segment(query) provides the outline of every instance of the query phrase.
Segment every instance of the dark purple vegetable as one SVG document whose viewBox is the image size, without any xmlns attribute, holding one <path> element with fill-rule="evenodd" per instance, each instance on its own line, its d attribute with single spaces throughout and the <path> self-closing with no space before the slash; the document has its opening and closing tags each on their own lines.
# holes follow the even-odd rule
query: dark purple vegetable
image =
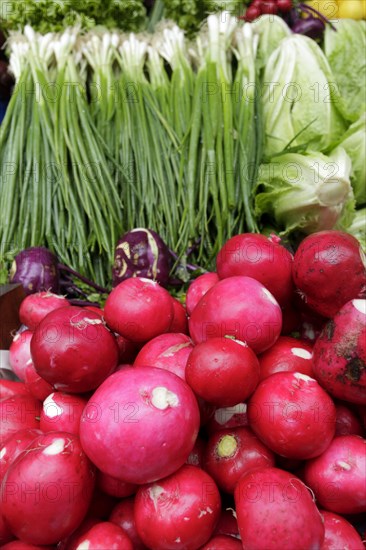
<svg viewBox="0 0 366 550">
<path fill-rule="evenodd" d="M 117 243 L 115 251 L 113 271 L 112 272 L 113 278 L 112 285 L 116 286 L 125 279 L 132 277 L 145 277 L 156 281 L 165 287 L 169 282 L 169 275 L 171 267 L 171 254 L 166 244 L 157 233 L 150 229 L 138 228 L 125 233 Z"/>
<path fill-rule="evenodd" d="M 13 263 L 10 274 L 10 281 L 13 283 L 21 283 L 26 293 L 31 294 L 40 291 L 45 291 L 49 290 L 54 293 L 59 293 L 59 280 L 58 259 L 51 251 L 43 247 L 32 247 L 24 250 L 17 254 Z"/>
<path fill-rule="evenodd" d="M 301 19 L 295 22 L 292 27 L 292 32 L 300 34 L 305 35 L 313 39 L 321 38 L 325 29 L 325 23 L 321 19 L 310 16 L 305 19 Z"/>
</svg>

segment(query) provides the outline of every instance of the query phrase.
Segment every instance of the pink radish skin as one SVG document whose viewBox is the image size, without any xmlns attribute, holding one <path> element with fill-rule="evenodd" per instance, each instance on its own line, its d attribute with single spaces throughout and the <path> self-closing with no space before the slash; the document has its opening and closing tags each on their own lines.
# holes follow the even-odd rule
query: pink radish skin
<svg viewBox="0 0 366 550">
<path fill-rule="evenodd" d="M 26 364 L 24 372 L 24 382 L 30 393 L 38 400 L 42 401 L 53 392 L 54 389 L 51 384 L 50 384 L 39 375 L 35 369 L 32 359 L 29 359 Z"/>
<path fill-rule="evenodd" d="M 94 550 L 135 550 L 130 539 L 126 533 L 116 524 L 109 522 L 101 522 L 94 525 L 81 536 L 77 540 L 77 545 L 75 550 L 89 549 Z"/>
<path fill-rule="evenodd" d="M 87 403 L 87 399 L 81 396 L 59 392 L 51 392 L 43 402 L 42 410 L 40 420 L 40 427 L 43 432 L 58 431 L 63 431 L 78 435 L 80 427 L 80 421 L 84 408 Z"/>
<path fill-rule="evenodd" d="M 159 368 L 165 369 L 175 374 L 185 381 L 185 370 L 187 361 L 190 354 L 193 349 L 193 344 L 190 338 L 186 334 L 180 333 L 167 333 L 155 337 L 144 345 L 139 352 L 134 362 L 134 367 L 147 366 L 153 366 Z"/>
<path fill-rule="evenodd" d="M 200 343 L 193 348 L 188 358 L 185 372 L 186 380 L 195 393 L 207 402 L 219 407 L 225 407 L 234 406 L 248 398 L 254 391 L 259 381 L 259 362 L 254 352 L 243 342 L 229 338 L 212 338 L 204 342 Z"/>
<path fill-rule="evenodd" d="M 178 299 L 172 297 L 173 309 L 173 319 L 169 329 L 170 332 L 175 333 L 179 333 L 188 334 L 188 321 L 186 309 Z"/>
<path fill-rule="evenodd" d="M 185 465 L 174 473 L 155 483 L 146 485 L 140 488 L 136 494 L 134 512 L 137 531 L 141 539 L 146 546 L 155 550 L 169 550 L 173 548 L 180 550 L 195 550 L 208 541 L 212 534 L 220 514 L 221 503 L 220 494 L 214 481 L 206 472 L 193 466 Z"/>
<path fill-rule="evenodd" d="M 360 536 L 354 527 L 344 518 L 334 513 L 323 510 L 321 514 L 324 520 L 325 536 L 321 550 L 338 550 L 342 549 L 359 550 L 364 550 L 364 546 Z"/>
<path fill-rule="evenodd" d="M 69 301 L 64 297 L 47 291 L 42 291 L 37 293 L 28 295 L 21 303 L 19 311 L 19 317 L 21 322 L 31 330 L 34 331 L 42 319 L 50 312 L 56 309 L 70 305 Z"/>
<path fill-rule="evenodd" d="M 345 303 L 362 296 L 366 289 L 366 279 L 365 258 L 358 240 L 351 235 L 340 231 L 331 230 L 318 232 L 308 236 L 303 240 L 295 253 L 293 267 L 293 276 L 296 287 L 300 290 L 304 300 L 309 307 L 324 317 L 333 317 Z"/>
<path fill-rule="evenodd" d="M 329 511 L 341 514 L 354 514 L 366 512 L 366 482 L 365 478 L 366 466 L 366 440 L 358 436 L 352 435 L 336 437 L 322 455 L 306 462 L 304 472 L 304 481 L 314 492 L 319 506 Z"/>
<path fill-rule="evenodd" d="M 217 535 L 213 537 L 203 546 L 202 546 L 200 550 L 241 550 L 243 547 L 240 541 L 232 537 L 224 535 Z"/>
<path fill-rule="evenodd" d="M 0 543 L 2 550 L 5 546 L 6 549 L 6 544 L 15 539 L 14 535 L 13 535 L 8 526 L 5 522 L 2 512 L 0 512 Z"/>
<path fill-rule="evenodd" d="M 32 446 L 18 456 L 8 470 L 1 487 L 1 497 L 4 516 L 14 534 L 23 541 L 39 545 L 54 544 L 71 533 L 81 522 L 85 516 L 88 509 L 92 494 L 94 482 L 94 469 L 84 453 L 77 438 L 73 435 L 65 432 L 53 432 L 38 437 L 33 441 Z"/>
<path fill-rule="evenodd" d="M 243 546 L 246 550 L 271 550 L 320 549 L 324 538 L 324 528 L 322 518 L 306 486 L 293 474 L 277 468 L 259 468 L 241 477 L 237 485 L 234 494 L 238 524 Z"/>
<path fill-rule="evenodd" d="M 281 306 L 288 304 L 291 298 L 293 291 L 292 271 L 293 257 L 291 253 L 281 245 L 278 237 L 268 237 L 258 234 L 244 233 L 231 238 L 226 242 L 217 255 L 216 261 L 217 273 L 220 279 L 235 276 L 245 276 L 255 279 L 264 285 L 272 294 Z"/>
<path fill-rule="evenodd" d="M 30 395 L 29 391 L 23 382 L 2 379 L 0 382 L 0 401 L 4 399 L 18 395 Z"/>
<path fill-rule="evenodd" d="M 255 433 L 271 450 L 284 457 L 303 460 L 319 456 L 327 449 L 335 434 L 336 408 L 331 398 L 314 379 L 300 373 L 280 372 L 272 375 L 260 383 L 248 403 L 248 415 L 249 425 Z"/>
<path fill-rule="evenodd" d="M 339 402 L 336 406 L 336 429 L 335 436 L 346 435 L 356 435 L 363 436 L 365 431 L 359 418 L 349 407 Z"/>
<path fill-rule="evenodd" d="M 33 331 L 26 330 L 22 332 L 15 335 L 9 349 L 9 362 L 12 370 L 20 380 L 24 382 L 25 378 L 25 371 L 27 363 L 31 358 L 30 345 L 31 340 L 33 335 Z"/>
<path fill-rule="evenodd" d="M 267 378 L 272 374 L 285 371 L 292 372 L 299 372 L 309 376 L 313 376 L 312 362 L 313 360 L 312 347 L 309 343 L 290 337 L 280 336 L 273 346 L 258 357 L 260 365 L 260 380 Z"/>
<path fill-rule="evenodd" d="M 187 313 L 190 317 L 194 309 L 200 300 L 207 292 L 211 288 L 220 280 L 216 272 L 208 272 L 201 275 L 191 282 L 188 288 L 186 296 L 186 303 Z"/>
<path fill-rule="evenodd" d="M 86 453 L 99 469 L 112 476 L 127 482 L 141 484 L 157 480 L 174 472 L 186 461 L 194 445 L 198 432 L 200 420 L 197 400 L 188 385 L 176 375 L 165 370 L 153 367 L 141 367 L 122 370 L 111 375 L 94 393 L 84 411 L 80 427 L 81 442 Z"/>
<path fill-rule="evenodd" d="M 8 438 L 0 450 L 0 483 L 1 483 L 8 469 L 18 456 L 24 450 L 40 435 L 42 435 L 42 431 L 38 429 L 32 428 L 17 431 L 14 435 Z"/>
<path fill-rule="evenodd" d="M 247 409 L 247 403 L 240 403 L 233 407 L 217 408 L 214 413 L 212 417 L 206 426 L 206 430 L 209 436 L 217 431 L 227 429 L 239 427 L 243 427 L 248 426 Z"/>
<path fill-rule="evenodd" d="M 1 428 L 0 433 L 0 445 L 2 446 L 6 440 L 20 430 L 27 429 L 39 429 L 40 425 L 39 420 L 41 408 L 41 402 L 29 394 L 30 395 L 16 395 L 0 401 Z"/>
<path fill-rule="evenodd" d="M 146 342 L 160 334 L 168 332 L 173 319 L 174 312 L 172 299 L 169 293 L 156 282 L 149 279 L 136 277 L 125 280 L 116 286 L 109 295 L 106 301 L 104 311 L 104 317 L 108 325 L 114 332 L 123 336 L 133 342 Z"/>
<path fill-rule="evenodd" d="M 103 492 L 113 497 L 118 498 L 123 498 L 128 497 L 136 493 L 138 487 L 136 484 L 132 484 L 125 482 L 113 477 L 106 474 L 98 470 L 97 473 L 97 487 Z"/>
<path fill-rule="evenodd" d="M 256 354 L 262 353 L 273 345 L 280 335 L 282 324 L 282 315 L 280 307 L 273 296 L 261 283 L 249 277 L 235 276 L 220 281 L 209 290 L 201 299 L 195 308 L 189 320 L 189 328 L 191 337 L 196 344 L 203 342 L 210 338 L 230 336 L 247 343 Z"/>
<path fill-rule="evenodd" d="M 204 463 L 204 469 L 210 474 L 217 484 L 220 489 L 229 494 L 232 494 L 241 476 L 256 468 L 275 465 L 275 458 L 274 453 L 265 446 L 254 434 L 249 428 L 238 428 L 217 432 L 210 437 L 205 448 Z"/>
<path fill-rule="evenodd" d="M 53 550 L 55 546 L 45 546 L 43 545 L 41 546 L 30 544 L 23 542 L 16 540 L 18 541 L 13 541 L 1 547 L 2 550 Z"/>
<path fill-rule="evenodd" d="M 55 389 L 71 393 L 82 393 L 95 389 L 115 369 L 118 363 L 118 347 L 114 336 L 104 325 L 101 317 L 97 314 L 84 308 L 73 306 L 69 306 L 52 311 L 42 320 L 35 331 L 31 341 L 31 353 L 35 369 L 41 377 L 52 385 Z"/>
<path fill-rule="evenodd" d="M 110 513 L 109 521 L 117 525 L 126 532 L 130 539 L 133 545 L 134 550 L 146 550 L 146 546 L 142 542 L 140 538 L 137 533 L 135 522 L 134 509 L 134 496 L 129 498 L 125 498 L 118 503 L 113 509 L 111 515 Z"/>
<path fill-rule="evenodd" d="M 366 403 L 366 300 L 357 299 L 346 303 L 331 320 L 327 323 L 315 344 L 313 352 L 314 358 L 314 375 L 321 385 L 333 396 L 343 400 L 362 405 Z"/>
</svg>

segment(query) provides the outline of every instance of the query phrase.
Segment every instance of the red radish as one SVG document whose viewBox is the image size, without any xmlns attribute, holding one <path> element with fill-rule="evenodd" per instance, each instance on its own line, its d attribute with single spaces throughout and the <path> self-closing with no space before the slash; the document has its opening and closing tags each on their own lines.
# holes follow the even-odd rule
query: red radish
<svg viewBox="0 0 366 550">
<path fill-rule="evenodd" d="M 14 540 L 15 538 L 5 521 L 2 513 L 0 511 L 0 541 L 1 549 L 3 549 L 7 543 Z"/>
<path fill-rule="evenodd" d="M 299 246 L 294 257 L 293 272 L 294 281 L 307 305 L 324 317 L 333 317 L 343 305 L 349 301 L 358 297 L 365 291 L 366 281 L 365 259 L 359 241 L 353 236 L 343 232 L 334 230 L 316 232 L 306 237 Z"/>
<path fill-rule="evenodd" d="M 33 332 L 29 330 L 25 330 L 25 331 L 17 333 L 14 337 L 9 349 L 9 362 L 12 370 L 21 381 L 24 381 L 25 375 L 24 373 L 28 360 L 31 359 L 30 344 L 33 334 Z"/>
<path fill-rule="evenodd" d="M 358 404 L 366 404 L 366 300 L 357 299 L 346 303 L 326 325 L 316 342 L 313 349 L 314 362 L 313 367 L 314 375 L 321 385 L 332 395 L 343 400 Z"/>
<path fill-rule="evenodd" d="M 118 499 L 102 491 L 95 485 L 91 501 L 87 514 L 86 518 L 92 518 L 98 522 L 107 520 L 112 510 L 118 501 Z"/>
<path fill-rule="evenodd" d="M 202 546 L 200 550 L 241 550 L 243 547 L 240 541 L 232 537 L 224 535 L 216 535 L 210 539 L 204 546 Z"/>
<path fill-rule="evenodd" d="M 9 542 L 9 543 L 1 547 L 2 550 L 50 550 L 54 548 L 53 546 L 45 546 L 43 545 L 41 546 L 30 544 L 16 540 L 16 541 Z"/>
<path fill-rule="evenodd" d="M 97 306 L 87 305 L 89 306 L 85 306 L 85 309 L 87 309 L 96 313 L 102 317 L 103 317 L 103 309 Z"/>
<path fill-rule="evenodd" d="M 19 309 L 19 317 L 21 322 L 31 330 L 34 331 L 42 319 L 50 312 L 56 309 L 70 305 L 69 301 L 63 296 L 58 295 L 48 291 L 42 291 L 37 293 L 28 295 L 22 302 Z"/>
<path fill-rule="evenodd" d="M 185 308 L 179 300 L 175 298 L 172 298 L 173 308 L 173 319 L 169 329 L 170 332 L 188 334 L 188 322 L 187 313 Z"/>
<path fill-rule="evenodd" d="M 118 360 L 119 364 L 132 364 L 135 359 L 139 349 L 136 343 L 130 341 L 120 335 L 116 335 L 116 339 L 119 350 L 119 358 Z"/>
<path fill-rule="evenodd" d="M 101 522 L 96 518 L 92 517 L 88 517 L 82 521 L 82 522 L 74 532 L 69 536 L 59 542 L 56 546 L 57 550 L 76 550 L 78 546 L 78 542 L 81 536 L 82 536 L 93 526 Z"/>
<path fill-rule="evenodd" d="M 31 343 L 31 353 L 35 368 L 40 376 L 59 390 L 74 393 L 80 393 L 89 391 L 97 387 L 116 368 L 118 361 L 118 347 L 114 336 L 104 325 L 100 316 L 81 307 L 69 306 L 52 311 L 41 321 L 34 333 Z"/>
<path fill-rule="evenodd" d="M 366 440 L 356 435 L 346 435 L 335 438 L 323 454 L 307 462 L 304 471 L 304 481 L 314 492 L 319 505 L 329 511 L 341 514 L 353 514 L 366 512 Z"/>
<path fill-rule="evenodd" d="M 174 473 L 157 482 L 141 487 L 136 494 L 134 511 L 137 531 L 141 539 L 146 546 L 155 550 L 168 550 L 174 548 L 178 550 L 195 550 L 207 542 L 212 534 L 219 517 L 221 504 L 220 494 L 214 481 L 208 474 L 199 468 L 189 465 L 185 465 Z"/>
<path fill-rule="evenodd" d="M 255 353 L 261 353 L 272 346 L 280 335 L 282 323 L 282 316 L 281 309 L 271 293 L 259 282 L 249 277 L 235 276 L 220 281 L 207 292 L 196 306 L 189 321 L 189 328 L 192 339 L 197 344 L 215 337 L 232 336 L 247 343 Z"/>
<path fill-rule="evenodd" d="M 137 532 L 135 523 L 134 508 L 134 496 L 129 498 L 125 498 L 118 503 L 113 509 L 109 517 L 109 521 L 119 526 L 122 530 L 126 532 L 130 539 L 133 544 L 134 550 L 145 550 L 146 546 L 142 542 Z"/>
<path fill-rule="evenodd" d="M 156 282 L 149 279 L 136 277 L 125 280 L 116 286 L 109 295 L 106 301 L 104 311 L 104 317 L 109 327 L 115 332 L 134 342 L 145 342 L 163 333 L 168 332 L 173 319 L 174 312 L 172 299 L 169 293 Z"/>
<path fill-rule="evenodd" d="M 227 493 L 233 493 L 236 486 L 241 476 L 256 468 L 275 465 L 275 460 L 274 453 L 267 448 L 254 434 L 249 428 L 242 427 L 217 432 L 210 437 L 206 446 L 204 460 L 204 469 L 210 474 L 217 484 L 220 489 Z"/>
<path fill-rule="evenodd" d="M 264 235 L 248 233 L 244 233 L 230 238 L 224 245 L 219 252 L 216 259 L 217 273 L 220 279 L 235 276 L 245 276 L 255 279 L 264 285 L 271 293 L 280 305 L 283 306 L 289 303 L 293 292 L 292 269 L 293 258 L 291 253 L 281 245 L 279 237 L 268 237 Z"/>
<path fill-rule="evenodd" d="M 261 5 L 261 14 L 277 14 L 278 12 L 277 0 L 262 0 Z"/>
<path fill-rule="evenodd" d="M 76 549 L 82 550 L 82 549 L 86 550 L 90 548 L 92 550 L 104 550 L 108 549 L 113 550 L 134 550 L 132 543 L 126 532 L 121 529 L 118 525 L 110 522 L 101 522 L 94 525 L 76 540 L 77 544 Z"/>
<path fill-rule="evenodd" d="M 26 364 L 24 372 L 24 382 L 30 393 L 38 400 L 43 401 L 53 391 L 53 387 L 45 380 L 38 374 L 34 367 L 32 359 L 29 359 Z"/>
<path fill-rule="evenodd" d="M 80 421 L 84 408 L 87 403 L 87 399 L 81 396 L 59 392 L 53 392 L 47 396 L 43 403 L 40 420 L 40 427 L 43 432 L 56 431 L 63 431 L 78 435 L 80 428 Z"/>
<path fill-rule="evenodd" d="M 84 453 L 78 440 L 74 435 L 63 432 L 54 432 L 40 436 L 34 440 L 31 447 L 19 455 L 9 468 L 1 486 L 1 499 L 4 516 L 14 534 L 23 541 L 38 545 L 54 544 L 71 533 L 82 521 L 87 511 L 91 499 L 94 482 L 94 469 Z"/>
<path fill-rule="evenodd" d="M 324 537 L 324 528 L 321 516 L 306 486 L 293 474 L 280 469 L 267 467 L 254 470 L 243 476 L 239 481 L 235 490 L 235 504 L 239 529 L 242 541 L 243 548 L 259 550 L 273 550 L 316 549 L 321 547 Z"/>
<path fill-rule="evenodd" d="M 283 319 L 281 334 L 283 336 L 287 336 L 299 331 L 301 324 L 301 315 L 300 311 L 296 309 L 292 302 L 282 307 L 282 321 Z"/>
<path fill-rule="evenodd" d="M 250 5 L 247 9 L 244 17 L 246 22 L 251 22 L 258 18 L 261 14 L 261 10 L 259 6 L 255 5 Z"/>
<path fill-rule="evenodd" d="M 335 436 L 344 435 L 357 435 L 364 436 L 364 430 L 361 421 L 357 415 L 353 411 L 350 407 L 342 403 L 336 403 L 336 429 Z"/>
<path fill-rule="evenodd" d="M 283 13 L 287 13 L 290 12 L 293 7 L 293 0 L 277 0 L 277 6 L 279 11 Z"/>
<path fill-rule="evenodd" d="M 158 336 L 146 343 L 139 352 L 134 362 L 134 367 L 145 366 L 152 366 L 170 371 L 177 375 L 184 380 L 186 364 L 189 356 L 193 348 L 193 344 L 190 338 L 186 335 L 182 333 L 167 333 Z"/>
<path fill-rule="evenodd" d="M 217 431 L 226 429 L 244 426 L 248 426 L 247 411 L 247 404 L 243 403 L 239 403 L 239 404 L 233 407 L 217 408 L 215 411 L 213 416 L 210 420 L 205 428 L 209 435 Z"/>
<path fill-rule="evenodd" d="M 262 381 L 258 386 L 248 403 L 248 415 L 249 425 L 260 439 L 272 450 L 282 456 L 301 460 L 315 457 L 321 454 L 326 450 L 335 435 L 336 408 L 331 398 L 314 379 L 300 373 L 284 372 L 279 372 Z"/>
<path fill-rule="evenodd" d="M 208 402 L 220 407 L 234 406 L 248 398 L 253 392 L 259 381 L 259 362 L 253 351 L 243 342 L 229 338 L 212 338 L 195 346 L 189 356 L 185 372 L 187 382 L 196 394 Z"/>
<path fill-rule="evenodd" d="M 123 498 L 128 497 L 136 493 L 138 487 L 136 484 L 132 484 L 125 482 L 121 480 L 108 475 L 98 470 L 97 473 L 97 487 L 103 492 L 111 496 L 118 498 Z"/>
<path fill-rule="evenodd" d="M 207 402 L 198 396 L 196 394 L 196 397 L 200 413 L 200 426 L 206 426 L 206 424 L 210 421 L 213 416 L 216 409 L 217 408 L 213 405 Z"/>
<path fill-rule="evenodd" d="M 191 282 L 188 288 L 186 295 L 186 305 L 188 316 L 192 316 L 191 315 L 194 309 L 200 300 L 207 292 L 211 288 L 220 280 L 216 272 L 209 272 L 201 275 Z"/>
<path fill-rule="evenodd" d="M 321 514 L 324 520 L 325 534 L 324 541 L 321 550 L 338 550 L 343 549 L 360 550 L 364 550 L 364 546 L 360 536 L 354 527 L 344 518 L 332 512 L 330 512 L 323 510 Z"/>
<path fill-rule="evenodd" d="M 0 445 L 2 446 L 6 440 L 20 430 L 34 428 L 39 430 L 39 420 L 41 408 L 41 402 L 30 395 L 16 395 L 0 401 L 1 428 L 0 433 Z"/>
<path fill-rule="evenodd" d="M 313 377 L 312 364 L 313 357 L 312 352 L 312 347 L 309 343 L 290 337 L 280 336 L 273 346 L 258 357 L 260 365 L 260 380 L 267 378 L 272 374 L 285 371 L 298 372 Z"/>
<path fill-rule="evenodd" d="M 216 526 L 214 531 L 214 535 L 224 535 L 236 538 L 240 538 L 237 521 L 235 511 L 231 508 L 222 508 L 219 520 Z"/>
<path fill-rule="evenodd" d="M 20 382 L 12 380 L 0 379 L 0 401 L 4 399 L 18 395 L 30 395 L 28 389 L 23 382 Z"/>
<path fill-rule="evenodd" d="M 40 435 L 42 435 L 42 431 L 38 429 L 32 428 L 17 431 L 14 435 L 7 439 L 0 450 L 0 484 L 3 479 L 9 467 L 19 455 L 24 450 Z"/>
<path fill-rule="evenodd" d="M 147 483 L 168 475 L 177 470 L 187 459 L 194 445 L 199 429 L 199 411 L 196 399 L 192 391 L 184 381 L 174 374 L 162 369 L 151 367 L 139 367 L 116 372 L 103 382 L 93 395 L 85 409 L 80 426 L 80 437 L 84 450 L 98 468 L 109 475 L 131 483 Z"/>
<path fill-rule="evenodd" d="M 195 444 L 190 454 L 187 459 L 186 463 L 195 466 L 203 468 L 204 451 L 205 449 L 206 443 L 199 435 L 196 440 Z"/>
</svg>

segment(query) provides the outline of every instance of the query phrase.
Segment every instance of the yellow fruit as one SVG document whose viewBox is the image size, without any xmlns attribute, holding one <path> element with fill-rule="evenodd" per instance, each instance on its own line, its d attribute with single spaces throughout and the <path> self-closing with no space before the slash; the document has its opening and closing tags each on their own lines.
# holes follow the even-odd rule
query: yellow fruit
<svg viewBox="0 0 366 550">
<path fill-rule="evenodd" d="M 366 2 L 359 0 L 339 0 L 339 7 L 338 14 L 339 18 L 348 18 L 358 20 L 365 19 L 365 6 Z"/>
<path fill-rule="evenodd" d="M 328 19 L 336 19 L 338 16 L 338 5 L 343 1 L 355 1 L 353 0 L 309 0 L 305 3 L 314 8 Z"/>
</svg>

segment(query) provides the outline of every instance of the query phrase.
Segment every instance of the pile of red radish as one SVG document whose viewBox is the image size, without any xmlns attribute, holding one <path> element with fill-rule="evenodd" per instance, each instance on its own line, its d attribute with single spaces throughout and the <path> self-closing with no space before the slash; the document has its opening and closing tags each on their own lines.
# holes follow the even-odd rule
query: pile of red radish
<svg viewBox="0 0 366 550">
<path fill-rule="evenodd" d="M 45 292 L 26 296 L 20 312 L 24 329 L 15 336 L 10 351 L 10 364 L 20 381 L 1 380 L 0 478 L 1 484 L 0 542 L 1 549 L 114 550 L 226 550 L 243 548 L 250 550 L 362 550 L 365 537 L 366 487 L 366 274 L 364 256 L 357 240 L 340 231 L 324 231 L 304 238 L 294 255 L 274 236 L 243 234 L 228 240 L 217 255 L 216 273 L 205 273 L 192 282 L 187 291 L 186 309 L 154 280 L 137 277 L 125 279 L 110 292 L 103 311 L 73 306 L 61 297 Z"/>
</svg>

